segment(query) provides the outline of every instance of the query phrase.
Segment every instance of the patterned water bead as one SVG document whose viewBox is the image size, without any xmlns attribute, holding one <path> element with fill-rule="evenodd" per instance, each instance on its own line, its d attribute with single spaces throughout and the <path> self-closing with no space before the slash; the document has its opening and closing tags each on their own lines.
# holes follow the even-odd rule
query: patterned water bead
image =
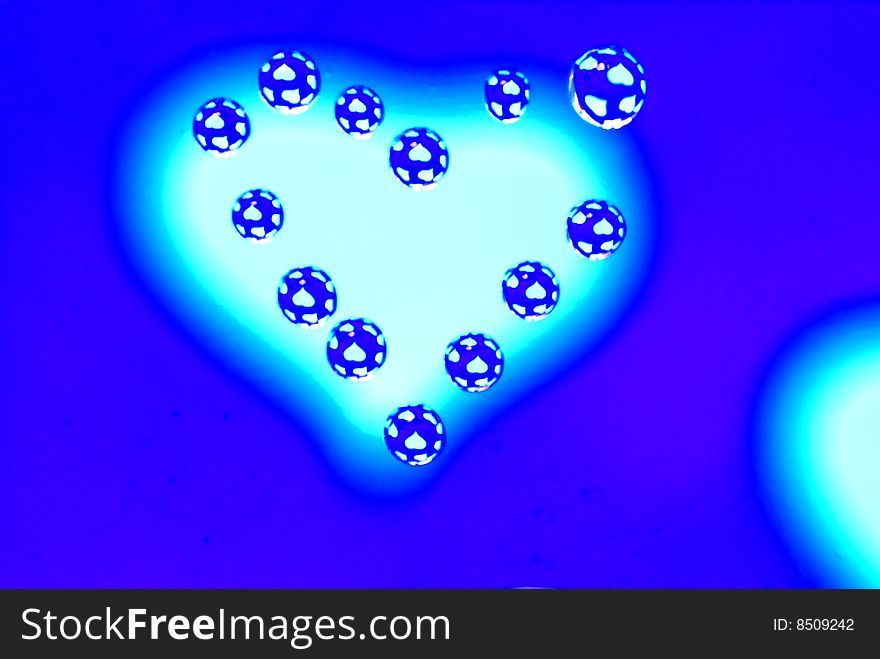
<svg viewBox="0 0 880 659">
<path fill-rule="evenodd" d="M 593 261 L 603 260 L 612 255 L 621 245 L 626 235 L 627 229 L 625 218 L 616 206 L 600 200 L 588 199 L 571 209 L 567 218 L 567 233 L 570 244 L 580 254 Z"/>
<path fill-rule="evenodd" d="M 446 433 L 440 416 L 431 408 L 419 404 L 399 407 L 388 416 L 384 430 L 384 437 L 387 448 L 395 458 L 411 466 L 424 466 L 433 461 L 445 447 Z"/>
<path fill-rule="evenodd" d="M 505 123 L 513 123 L 520 119 L 525 113 L 530 97 L 530 84 L 524 74 L 514 71 L 502 69 L 494 72 L 486 81 L 484 89 L 487 110 L 495 118 Z"/>
<path fill-rule="evenodd" d="M 280 201 L 276 195 L 270 191 L 260 188 L 249 190 L 238 197 L 232 208 L 232 221 L 235 228 L 241 236 L 255 243 L 268 242 L 282 228 L 284 219 L 284 212 Z"/>
<path fill-rule="evenodd" d="M 369 88 L 361 85 L 348 87 L 337 99 L 335 110 L 336 121 L 342 130 L 356 139 L 368 139 L 384 120 L 384 104 L 376 92 Z"/>
<path fill-rule="evenodd" d="M 332 369 L 343 378 L 351 380 L 367 380 L 384 364 L 387 354 L 387 346 L 385 337 L 377 325 L 363 318 L 343 320 L 331 330 L 327 345 L 327 359 Z"/>
<path fill-rule="evenodd" d="M 445 365 L 447 373 L 454 384 L 463 390 L 469 392 L 484 392 L 499 380 L 503 371 L 504 359 L 501 349 L 494 340 L 481 333 L 463 334 L 449 343 L 445 353 Z"/>
<path fill-rule="evenodd" d="M 244 144 L 250 135 L 251 130 L 249 119 L 243 107 L 234 100 L 223 97 L 219 97 L 209 100 L 198 108 L 193 120 L 193 136 L 202 149 L 218 157 L 227 157 L 235 154 Z"/>
<path fill-rule="evenodd" d="M 307 54 L 299 50 L 277 52 L 261 67 L 258 78 L 260 93 L 264 100 L 273 108 L 285 114 L 298 114 L 304 112 L 314 103 L 321 89 L 321 75 L 313 59 Z"/>
<path fill-rule="evenodd" d="M 449 152 L 446 144 L 437 132 L 427 128 L 410 128 L 396 137 L 390 149 L 389 161 L 391 169 L 400 182 L 412 189 L 431 189 L 447 173 L 449 165 Z"/>
<path fill-rule="evenodd" d="M 277 294 L 278 304 L 285 317 L 294 324 L 305 327 L 320 327 L 337 309 L 337 295 L 335 287 L 329 275 L 320 268 L 309 266 L 292 269 L 283 277 L 279 285 Z"/>
<path fill-rule="evenodd" d="M 573 63 L 569 78 L 569 96 L 575 110 L 585 121 L 605 129 L 619 129 L 632 121 L 642 108 L 646 95 L 646 81 L 644 68 L 625 48 L 611 46 L 589 50 Z"/>
<path fill-rule="evenodd" d="M 503 297 L 509 309 L 517 316 L 528 321 L 536 321 L 546 317 L 557 306 L 560 290 L 558 280 L 552 269 L 542 263 L 535 261 L 524 261 L 511 268 L 506 272 L 502 281 L 502 291 Z"/>
</svg>

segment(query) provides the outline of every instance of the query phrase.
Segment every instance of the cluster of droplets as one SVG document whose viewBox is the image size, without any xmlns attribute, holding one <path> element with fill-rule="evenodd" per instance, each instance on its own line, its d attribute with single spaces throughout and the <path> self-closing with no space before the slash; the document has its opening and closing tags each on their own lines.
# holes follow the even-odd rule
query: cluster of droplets
<svg viewBox="0 0 880 659">
<path fill-rule="evenodd" d="M 625 48 L 605 47 L 588 50 L 570 67 L 569 94 L 573 108 L 583 120 L 605 129 L 618 129 L 630 123 L 643 106 L 646 90 L 644 69 Z M 316 101 L 321 90 L 321 74 L 313 58 L 299 49 L 274 53 L 258 71 L 258 91 L 264 102 L 282 114 L 295 115 L 307 111 Z M 364 318 L 346 318 L 331 328 L 326 345 L 327 361 L 333 373 L 350 381 L 367 381 L 388 361 L 387 339 L 377 324 Z M 389 168 L 398 181 L 411 190 L 432 189 L 448 172 L 450 160 L 448 145 L 436 131 L 425 127 L 412 127 L 394 137 L 389 150 Z M 421 403 L 398 407 L 387 418 L 383 433 L 386 446 L 393 456 L 410 466 L 423 466 L 433 461 L 445 446 L 446 431 L 439 413 Z M 337 292 L 331 276 L 318 266 L 298 266 L 290 269 L 279 281 L 276 301 L 285 318 L 298 327 L 321 328 L 337 309 Z M 587 199 L 573 206 L 567 216 L 567 239 L 576 253 L 591 261 L 605 260 L 621 246 L 627 232 L 625 218 L 618 208 L 604 200 Z M 476 332 L 459 335 L 448 344 L 444 356 L 445 371 L 453 384 L 464 392 L 483 393 L 499 382 L 504 370 L 504 355 L 498 343 L 488 335 Z M 559 279 L 549 266 L 539 261 L 522 261 L 506 271 L 501 280 L 502 300 L 513 315 L 527 322 L 545 319 L 558 305 L 560 292 Z M 221 158 L 236 154 L 252 133 L 249 117 L 242 106 L 232 99 L 217 97 L 199 106 L 193 121 L 193 137 L 205 151 Z M 232 224 L 240 236 L 256 244 L 269 242 L 284 226 L 284 212 L 280 198 L 271 191 L 259 188 L 244 191 L 232 205 Z M 355 139 L 369 139 L 385 119 L 385 106 L 377 92 L 365 85 L 352 85 L 339 94 L 333 109 L 339 129 Z M 507 125 L 522 119 L 531 100 L 531 86 L 524 73 L 511 69 L 497 69 L 484 83 L 485 106 L 491 117 Z"/>
</svg>

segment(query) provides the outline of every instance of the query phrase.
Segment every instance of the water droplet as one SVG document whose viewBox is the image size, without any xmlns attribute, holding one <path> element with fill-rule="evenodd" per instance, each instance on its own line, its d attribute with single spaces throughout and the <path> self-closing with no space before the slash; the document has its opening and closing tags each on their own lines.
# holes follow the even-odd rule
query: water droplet
<svg viewBox="0 0 880 659">
<path fill-rule="evenodd" d="M 450 343 L 446 350 L 445 365 L 447 373 L 452 381 L 463 390 L 470 392 L 482 392 L 491 387 L 500 377 L 504 360 L 503 355 L 496 342 L 482 334 L 467 334 L 460 336 Z M 460 360 L 452 360 L 451 355 L 462 355 Z"/>
<path fill-rule="evenodd" d="M 449 166 L 449 153 L 445 143 L 437 133 L 427 128 L 411 128 L 398 135 L 392 143 L 389 154 L 389 163 L 393 173 L 403 184 L 412 189 L 431 189 L 446 173 Z"/>
<path fill-rule="evenodd" d="M 427 447 L 427 443 L 424 438 L 423 438 L 417 433 L 419 432 L 415 432 L 405 440 L 404 444 L 407 449 L 414 450 L 421 450 Z"/>
<path fill-rule="evenodd" d="M 313 59 L 301 51 L 294 50 L 289 52 L 283 51 L 274 54 L 260 69 L 258 75 L 258 85 L 261 96 L 268 105 L 281 113 L 293 115 L 302 113 L 309 108 L 319 94 L 321 87 L 321 78 Z"/>
<path fill-rule="evenodd" d="M 530 97 L 530 84 L 524 74 L 507 69 L 497 70 L 488 77 L 484 86 L 485 103 L 490 115 L 504 123 L 513 123 L 519 120 L 525 113 Z"/>
<path fill-rule="evenodd" d="M 363 318 L 356 318 L 341 321 L 331 331 L 326 350 L 328 364 L 341 377 L 351 380 L 366 380 L 386 362 L 387 348 L 385 336 L 376 324 Z"/>
<path fill-rule="evenodd" d="M 525 294 L 528 299 L 543 299 L 546 295 L 546 291 L 536 280 L 533 284 L 526 289 Z"/>
<path fill-rule="evenodd" d="M 384 115 L 384 105 L 378 94 L 370 88 L 361 85 L 357 85 L 348 88 L 340 95 L 335 106 L 335 115 L 337 123 L 344 132 L 354 138 L 362 140 L 369 138 L 382 122 Z"/>
</svg>

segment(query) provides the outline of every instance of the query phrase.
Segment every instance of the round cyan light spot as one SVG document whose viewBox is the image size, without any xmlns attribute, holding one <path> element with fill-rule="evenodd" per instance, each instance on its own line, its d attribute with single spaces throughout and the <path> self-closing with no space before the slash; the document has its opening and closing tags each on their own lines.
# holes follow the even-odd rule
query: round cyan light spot
<svg viewBox="0 0 880 659">
<path fill-rule="evenodd" d="M 604 201 L 589 198 L 571 209 L 567 218 L 567 233 L 570 244 L 578 253 L 592 261 L 598 261 L 608 258 L 620 247 L 626 235 L 627 230 L 625 218 L 617 207 Z"/>
<path fill-rule="evenodd" d="M 299 114 L 307 110 L 315 101 L 321 89 L 321 75 L 313 59 L 307 54 L 299 50 L 277 52 L 261 66 L 258 76 L 258 83 L 261 96 L 271 107 L 285 114 Z"/>
<path fill-rule="evenodd" d="M 504 123 L 513 123 L 517 121 L 524 115 L 530 99 L 530 83 L 524 74 L 510 69 L 500 69 L 493 72 L 486 81 L 484 88 L 486 107 L 491 116 Z"/>
<path fill-rule="evenodd" d="M 625 48 L 613 46 L 590 49 L 576 60 L 571 68 L 569 78 L 569 95 L 573 108 L 585 121 L 605 129 L 618 129 L 630 123 L 642 108 L 646 95 L 646 81 L 644 68 Z"/>
<path fill-rule="evenodd" d="M 754 447 L 766 498 L 777 526 L 796 560 L 816 575 L 822 588 L 880 588 L 880 480 L 877 476 L 880 460 L 880 306 L 875 303 L 831 312 L 820 322 L 798 330 L 767 371 L 756 410 L 758 434 Z"/>
<path fill-rule="evenodd" d="M 399 181 L 408 187 L 416 190 L 433 188 L 449 169 L 449 152 L 446 144 L 439 134 L 429 128 L 410 128 L 397 136 L 392 143 L 389 155 L 389 162 L 392 172 Z"/>
<path fill-rule="evenodd" d="M 385 363 L 387 355 L 387 346 L 385 336 L 376 324 L 363 318 L 355 318 L 341 321 L 331 330 L 328 340 L 326 352 L 329 365 L 340 377 L 351 380 L 367 380 Z"/>
<path fill-rule="evenodd" d="M 277 293 L 278 305 L 285 317 L 294 324 L 305 327 L 320 327 L 337 309 L 337 294 L 333 283 L 329 275 L 321 269 L 313 266 L 292 268 L 281 280 Z"/>
<path fill-rule="evenodd" d="M 262 243 L 269 242 L 282 227 L 284 220 L 284 212 L 280 201 L 276 195 L 270 191 L 258 188 L 247 191 L 238 197 L 232 208 L 232 223 L 237 232 L 243 237 L 255 243 Z"/>
<path fill-rule="evenodd" d="M 424 466 L 433 461 L 445 447 L 446 433 L 442 420 L 435 410 L 421 404 L 399 407 L 387 417 L 384 432 L 384 437 L 387 448 L 395 458 L 411 466 Z"/>
<path fill-rule="evenodd" d="M 250 135 L 251 130 L 249 119 L 243 107 L 234 100 L 223 97 L 219 97 L 209 100 L 198 108 L 193 120 L 193 137 L 202 149 L 218 157 L 227 157 L 236 153 L 244 144 Z"/>
<path fill-rule="evenodd" d="M 362 85 L 357 85 L 344 90 L 336 101 L 335 110 L 336 121 L 342 130 L 356 139 L 368 139 L 383 121 L 385 112 L 383 102 L 375 91 Z"/>
<path fill-rule="evenodd" d="M 546 317 L 557 306 L 560 290 L 558 280 L 553 270 L 541 262 L 533 261 L 524 261 L 511 268 L 506 272 L 502 281 L 502 292 L 503 298 L 511 312 L 520 318 L 529 321 L 536 321 Z"/>
<path fill-rule="evenodd" d="M 493 339 L 481 333 L 473 333 L 459 336 L 448 345 L 445 354 L 445 367 L 448 375 L 454 384 L 462 390 L 473 393 L 486 391 L 499 380 L 503 372 L 504 358 L 501 349 Z"/>
</svg>

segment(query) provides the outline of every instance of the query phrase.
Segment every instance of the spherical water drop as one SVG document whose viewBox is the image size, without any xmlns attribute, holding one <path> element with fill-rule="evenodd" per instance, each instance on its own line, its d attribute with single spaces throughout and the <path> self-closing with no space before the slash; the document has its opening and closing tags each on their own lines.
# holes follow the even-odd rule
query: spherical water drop
<svg viewBox="0 0 880 659">
<path fill-rule="evenodd" d="M 627 226 L 623 215 L 617 207 L 604 201 L 589 199 L 570 209 L 567 220 L 567 231 L 570 244 L 578 253 L 592 261 L 598 261 L 608 258 L 620 247 L 627 233 Z"/>
<path fill-rule="evenodd" d="M 331 330 L 328 340 L 326 353 L 329 365 L 340 377 L 351 380 L 364 380 L 370 378 L 385 362 L 387 355 L 387 345 L 385 337 L 380 328 L 374 323 L 363 318 L 354 318 L 341 321 Z"/>
<path fill-rule="evenodd" d="M 357 139 L 368 139 L 384 120 L 384 104 L 376 92 L 367 87 L 359 85 L 350 87 L 344 91 L 337 100 L 335 107 L 335 114 L 337 123 L 344 132 Z"/>
<path fill-rule="evenodd" d="M 261 68 L 258 77 L 259 90 L 262 97 L 271 107 L 285 114 L 299 114 L 305 111 L 314 103 L 321 89 L 321 75 L 313 59 L 307 54 L 298 50 L 276 52 Z"/>
<path fill-rule="evenodd" d="M 384 430 L 384 437 L 387 448 L 396 459 L 411 466 L 424 466 L 433 461 L 445 447 L 446 433 L 442 420 L 435 410 L 420 404 L 399 407 L 388 416 Z"/>
<path fill-rule="evenodd" d="M 209 100 L 197 110 L 193 120 L 193 136 L 202 149 L 218 157 L 227 157 L 235 154 L 244 144 L 249 137 L 251 131 L 249 118 L 241 105 L 232 99 L 220 97 Z"/>
<path fill-rule="evenodd" d="M 449 167 L 449 152 L 445 142 L 436 132 L 427 128 L 411 128 L 398 135 L 392 143 L 389 154 L 389 163 L 393 173 L 401 183 L 412 189 L 430 189 L 444 177 Z"/>
<path fill-rule="evenodd" d="M 319 268 L 306 266 L 291 269 L 282 279 L 279 285 L 277 297 L 279 307 L 287 319 L 294 324 L 305 327 L 319 327 L 335 312 L 337 304 L 337 296 L 334 284 L 328 274 Z"/>
</svg>

